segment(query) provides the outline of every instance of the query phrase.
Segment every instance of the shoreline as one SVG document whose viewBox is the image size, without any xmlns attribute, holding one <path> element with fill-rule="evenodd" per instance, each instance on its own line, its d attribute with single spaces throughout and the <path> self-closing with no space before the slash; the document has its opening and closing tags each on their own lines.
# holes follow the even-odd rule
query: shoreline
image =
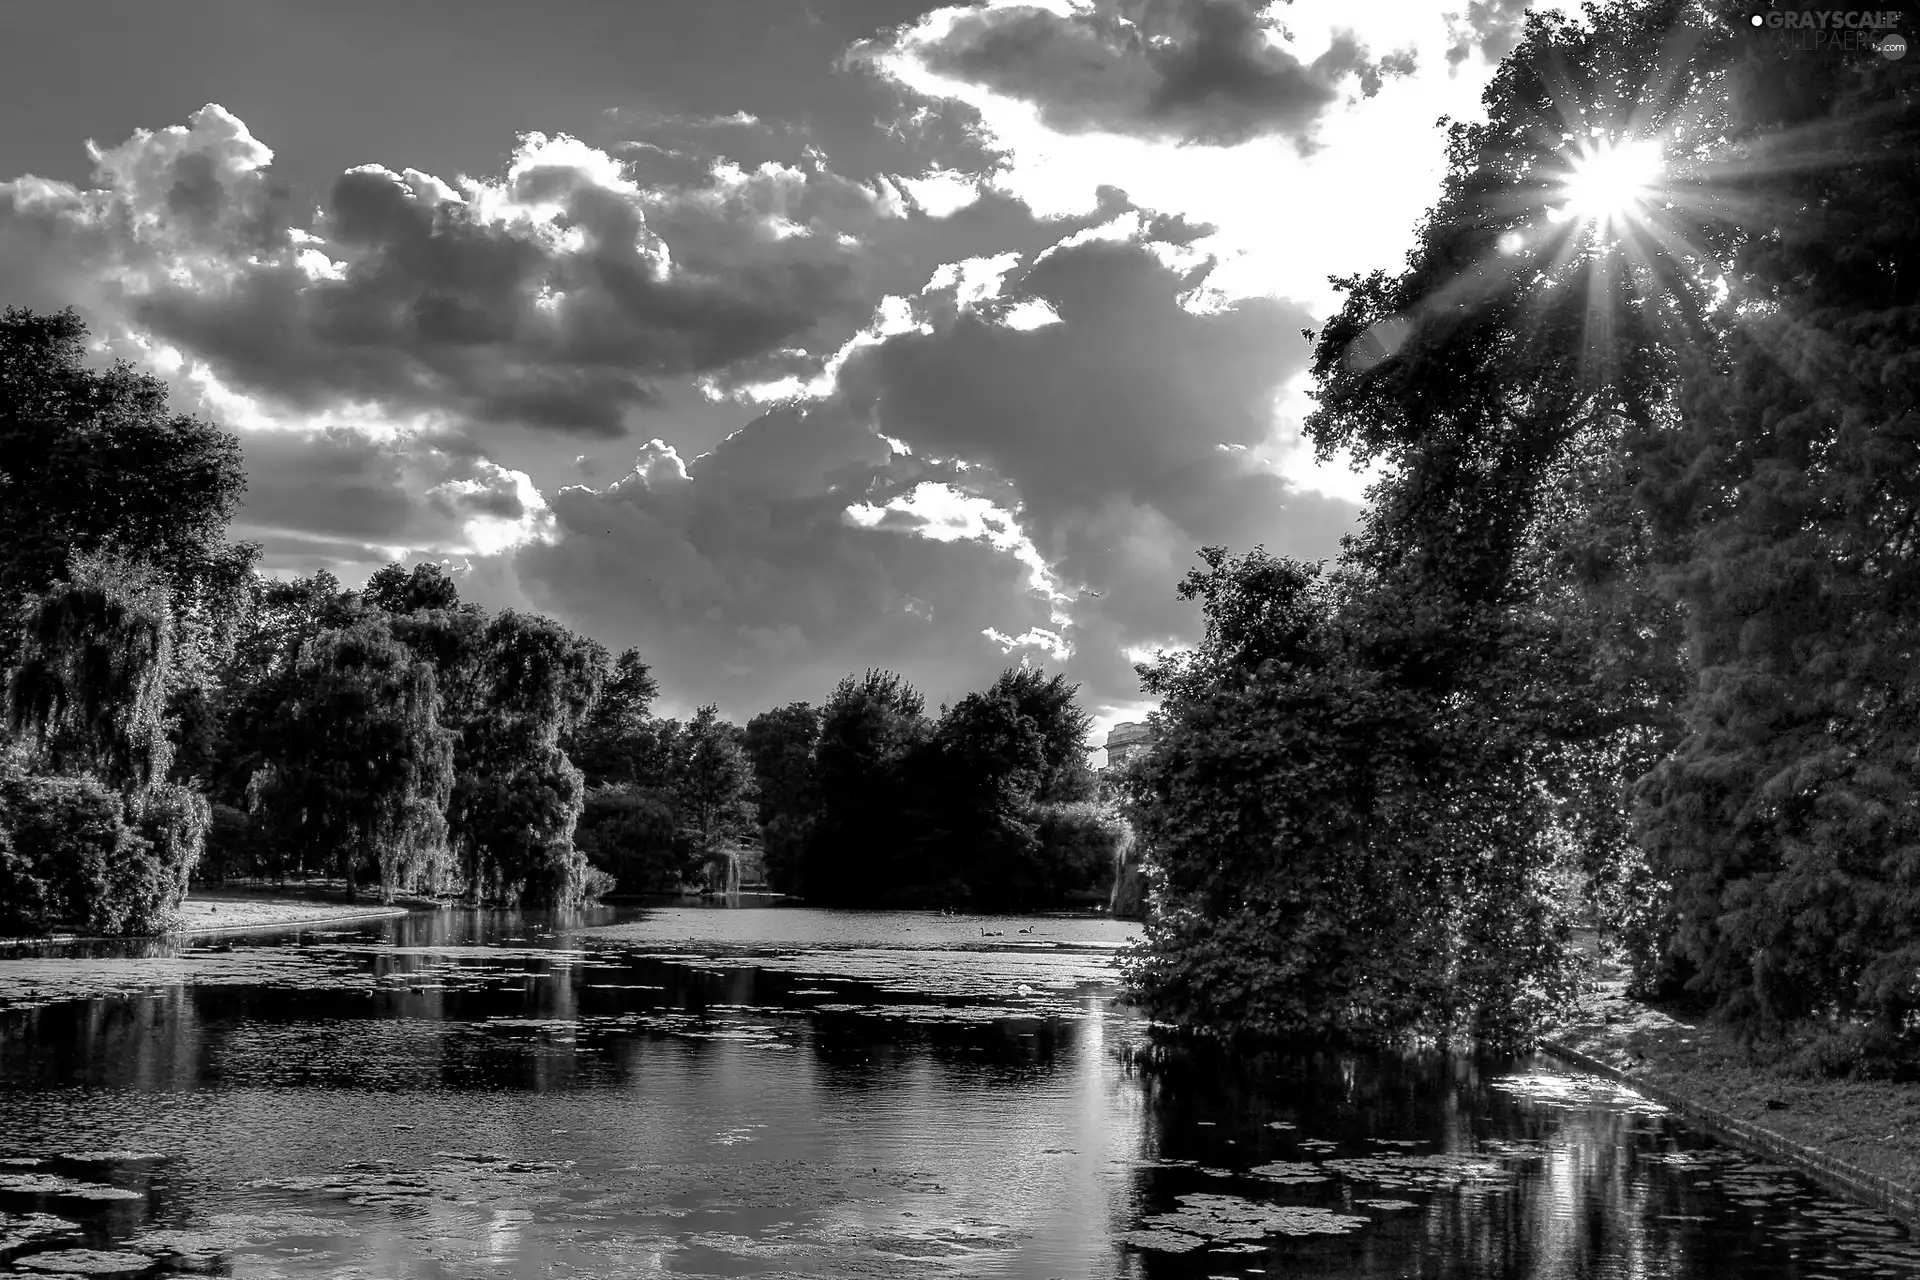
<svg viewBox="0 0 1920 1280">
<path fill-rule="evenodd" d="M 410 914 L 416 907 L 400 904 L 333 904 L 289 897 L 253 898 L 239 895 L 184 900 L 178 926 L 161 934 L 97 936 L 68 933 L 0 939 L 0 947 L 12 948 L 41 945 L 104 942 L 148 941 L 400 917 Z"/>
<path fill-rule="evenodd" d="M 1920 1234 L 1920 1084 L 1811 1075 L 1757 1055 L 1731 1031 L 1704 1019 L 1680 1015 L 1628 998 L 1623 974 L 1605 971 L 1577 1001 L 1571 1015 L 1537 1042 L 1542 1053 L 1635 1090 L 1718 1139 L 1790 1166 L 1832 1192 L 1881 1212 Z"/>
</svg>

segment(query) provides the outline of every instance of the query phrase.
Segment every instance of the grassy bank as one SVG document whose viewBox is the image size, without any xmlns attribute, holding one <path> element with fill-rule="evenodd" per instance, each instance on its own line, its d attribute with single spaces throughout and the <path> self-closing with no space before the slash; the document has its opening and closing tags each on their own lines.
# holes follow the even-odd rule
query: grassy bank
<svg viewBox="0 0 1920 1280">
<path fill-rule="evenodd" d="M 1553 1031 L 1550 1038 L 1640 1080 L 1878 1176 L 1909 1187 L 1920 1186 L 1920 1085 L 1874 1080 L 1835 1079 L 1799 1071 L 1765 1048 L 1745 1045 L 1728 1030 L 1703 1019 L 1633 1001 L 1625 994 L 1625 976 L 1617 966 L 1602 962 L 1590 987 L 1563 1025 Z"/>
<path fill-rule="evenodd" d="M 303 898 L 256 897 L 222 894 L 216 897 L 191 897 L 181 904 L 180 921 L 176 934 L 195 934 L 378 918 L 405 915 L 411 908 L 401 905 L 382 905 L 378 903 L 326 903 Z"/>
</svg>

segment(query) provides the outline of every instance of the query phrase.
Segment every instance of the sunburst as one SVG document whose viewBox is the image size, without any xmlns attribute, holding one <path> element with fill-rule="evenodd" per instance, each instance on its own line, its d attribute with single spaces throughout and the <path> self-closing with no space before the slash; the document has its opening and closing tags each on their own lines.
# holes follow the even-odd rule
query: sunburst
<svg viewBox="0 0 1920 1280">
<path fill-rule="evenodd" d="M 1559 194 L 1565 202 L 1552 214 L 1556 220 L 1579 219 L 1603 231 L 1646 215 L 1649 201 L 1657 195 L 1657 185 L 1665 166 L 1659 141 L 1647 138 L 1625 139 L 1601 138 L 1575 151 L 1559 183 Z"/>
</svg>

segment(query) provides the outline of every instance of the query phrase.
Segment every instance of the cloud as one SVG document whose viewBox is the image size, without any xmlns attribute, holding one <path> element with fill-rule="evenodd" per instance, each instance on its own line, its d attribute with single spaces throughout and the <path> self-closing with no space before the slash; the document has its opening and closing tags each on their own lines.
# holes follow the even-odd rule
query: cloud
<svg viewBox="0 0 1920 1280">
<path fill-rule="evenodd" d="M 519 579 L 535 603 L 621 644 L 638 643 L 686 706 L 710 700 L 741 716 L 795 697 L 819 699 L 841 675 L 872 664 L 902 669 L 933 698 L 955 696 L 990 679 L 1003 657 L 983 633 L 992 627 L 1015 634 L 1050 623 L 1050 606 L 1008 525 L 990 529 L 990 506 L 943 503 L 938 487 L 953 474 L 899 455 L 835 401 L 765 413 L 705 456 L 685 461 L 663 441 L 644 446 L 628 475 L 601 488 L 568 487 L 552 499 L 559 538 L 521 549 L 512 561 Z"/>
<path fill-rule="evenodd" d="M 706 372 L 798 342 L 838 317 L 849 331 L 872 304 L 856 287 L 859 233 L 895 213 L 887 188 L 862 186 L 823 169 L 711 167 L 694 185 L 642 189 L 609 154 L 564 136 L 523 135 L 502 175 L 449 181 L 418 171 L 365 166 L 342 173 L 308 227 L 298 227 L 271 170 L 272 152 L 222 107 L 205 106 L 184 127 L 138 132 L 116 148 L 94 149 L 96 185 L 88 189 L 30 179 L 0 185 L 0 249 L 11 263 L 32 262 L 51 288 L 77 290 L 98 310 L 210 362 L 233 388 L 309 411 L 343 401 L 377 401 L 393 410 L 429 409 L 454 419 L 602 437 L 625 434 L 630 413 L 654 403 L 657 380 Z"/>
<path fill-rule="evenodd" d="M 1068 596 L 1075 670 L 1101 699 L 1120 700 L 1134 683 L 1121 651 L 1128 645 L 1192 632 L 1196 618 L 1172 593 L 1199 546 L 1266 544 L 1277 552 L 1330 557 L 1358 509 L 1351 503 L 1296 489 L 1258 456 L 1274 440 L 1274 401 L 1305 364 L 1304 311 L 1268 298 L 1196 306 L 1208 264 L 1183 261 L 1184 249 L 1151 239 L 1151 220 L 1132 216 L 1104 235 L 1078 234 L 1045 253 L 998 291 L 1008 309 L 1041 304 L 1057 320 L 1040 327 L 1016 329 L 986 307 L 960 311 L 942 323 L 888 337 L 851 354 L 839 378 L 839 396 L 919 457 L 965 460 L 973 466 L 958 483 L 977 487 L 989 476 L 1008 485 L 1021 529 Z"/>
<path fill-rule="evenodd" d="M 1045 124 L 1062 133 L 1107 132 L 1200 145 L 1233 145 L 1261 135 L 1283 135 L 1307 146 L 1319 118 L 1340 99 L 1344 81 L 1353 76 L 1363 95 L 1375 94 L 1386 76 L 1411 74 L 1414 57 L 1403 51 L 1375 61 L 1351 33 L 1336 33 L 1326 48 L 1306 62 L 1285 47 L 1280 29 L 1255 0 L 1156 0 L 1143 6 L 1097 0 L 1066 10 L 1022 4 L 936 12 L 907 34 L 896 48 L 933 75 L 969 82 L 1036 105 Z"/>
<path fill-rule="evenodd" d="M 1470 0 L 1465 14 L 1449 13 L 1445 15 L 1451 41 L 1446 53 L 1447 63 L 1455 67 L 1465 61 L 1476 49 L 1487 62 L 1496 64 L 1518 46 L 1531 0 Z"/>
<path fill-rule="evenodd" d="M 235 535 L 282 548 L 339 546 L 339 559 L 358 562 L 356 548 L 379 547 L 391 551 L 380 562 L 407 550 L 444 555 L 494 555 L 553 537 L 553 517 L 546 501 L 526 474 L 480 457 L 434 449 L 411 435 L 380 442 L 355 431 L 336 428 L 313 431 L 247 431 L 240 434 L 249 479 L 247 492 L 235 522 Z"/>
<path fill-rule="evenodd" d="M 1273 403 L 1305 365 L 1302 310 L 1267 298 L 1226 302 L 1206 297 L 1207 258 L 1184 242 L 1192 229 L 1128 209 L 1090 233 L 1083 228 L 1036 252 L 955 259 L 934 270 L 919 291 L 888 296 L 860 339 L 841 352 L 826 374 L 701 457 L 686 460 L 662 441 L 645 447 L 627 477 L 601 488 L 566 488 L 552 501 L 560 537 L 516 553 L 519 580 L 542 605 L 643 645 L 672 683 L 746 714 L 785 697 L 818 697 L 841 674 L 881 661 L 901 669 L 936 698 L 980 686 L 1017 653 L 1070 674 L 1095 709 L 1138 705 L 1129 649 L 1196 637 L 1198 615 L 1173 592 L 1200 546 L 1216 543 L 1327 557 L 1358 511 L 1355 504 L 1296 489 L 1261 461 L 1274 435 Z"/>
</svg>

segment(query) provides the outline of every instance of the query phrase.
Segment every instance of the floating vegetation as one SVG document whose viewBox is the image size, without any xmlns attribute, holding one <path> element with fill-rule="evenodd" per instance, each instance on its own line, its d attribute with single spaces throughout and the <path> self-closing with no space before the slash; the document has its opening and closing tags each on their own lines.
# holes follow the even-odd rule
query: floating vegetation
<svg viewBox="0 0 1920 1280">
<path fill-rule="evenodd" d="M 145 1199 L 145 1193 L 103 1184 L 82 1182 L 54 1174 L 29 1173 L 25 1174 L 0 1174 L 0 1190 L 30 1195 L 53 1196 L 96 1201 Z"/>
<path fill-rule="evenodd" d="M 1353 1202 L 1358 1205 L 1383 1211 L 1398 1211 L 1416 1209 L 1422 1207 L 1416 1202 L 1387 1198 L 1371 1198 L 1367 1199 L 1357 1199 Z"/>
<path fill-rule="evenodd" d="M 1144 1217 L 1140 1229 L 1125 1234 L 1123 1238 L 1137 1247 L 1179 1253 L 1211 1243 L 1256 1240 L 1275 1235 L 1299 1236 L 1343 1234 L 1372 1224 L 1370 1219 L 1314 1207 L 1275 1205 L 1227 1195 L 1193 1193 L 1177 1196 L 1178 1210 Z"/>
<path fill-rule="evenodd" d="M 1307 1162 L 1275 1161 L 1246 1170 L 1246 1175 L 1285 1185 L 1323 1182 L 1329 1180 L 1319 1166 Z"/>
<path fill-rule="evenodd" d="M 49 1237 L 79 1230 L 79 1224 L 57 1216 L 41 1213 L 13 1214 L 0 1212 L 0 1252 L 13 1251 Z"/>
<path fill-rule="evenodd" d="M 1498 1184 L 1510 1181 L 1511 1173 L 1497 1162 L 1476 1156 L 1454 1153 L 1438 1153 L 1421 1155 L 1380 1155 L 1327 1160 L 1323 1167 L 1353 1180 L 1394 1188 L 1409 1188 L 1434 1191 L 1449 1190 L 1468 1184 Z"/>
<path fill-rule="evenodd" d="M 32 1255 L 14 1260 L 14 1266 L 35 1271 L 59 1273 L 71 1275 L 100 1275 L 146 1271 L 154 1265 L 154 1260 L 144 1254 L 86 1249 L 75 1249 Z"/>
</svg>

